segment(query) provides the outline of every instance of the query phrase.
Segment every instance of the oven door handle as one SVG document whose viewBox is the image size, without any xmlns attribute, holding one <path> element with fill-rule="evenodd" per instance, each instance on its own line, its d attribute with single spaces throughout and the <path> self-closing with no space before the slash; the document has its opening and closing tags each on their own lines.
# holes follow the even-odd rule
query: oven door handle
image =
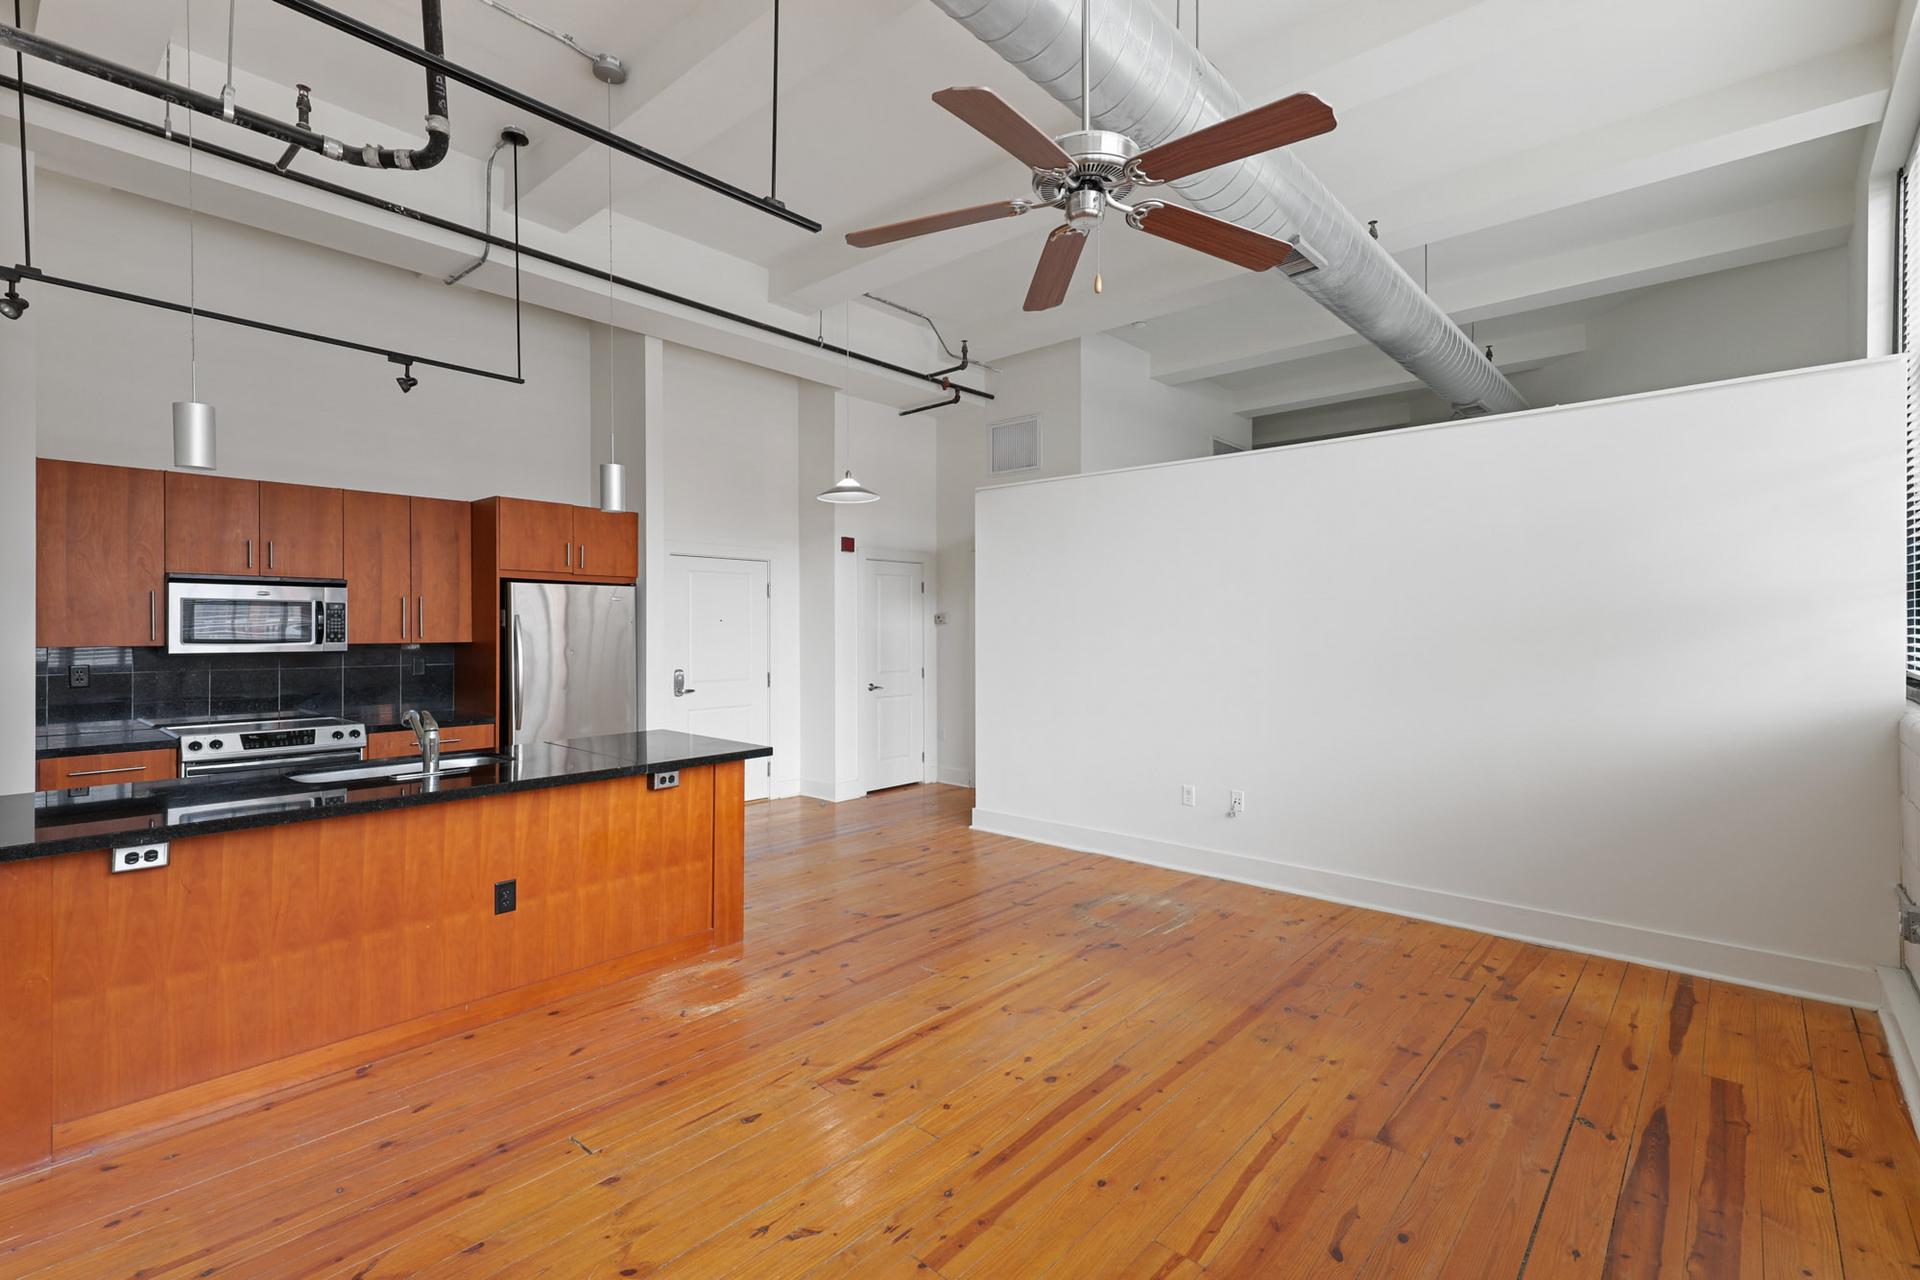
<svg viewBox="0 0 1920 1280">
<path fill-rule="evenodd" d="M 226 761 L 182 762 L 181 776 L 186 777 L 245 771 L 256 771 L 279 768 L 294 769 L 324 764 L 345 763 L 364 759 L 363 752 L 358 749 L 343 749 L 338 751 L 304 754 L 258 757 Z"/>
</svg>

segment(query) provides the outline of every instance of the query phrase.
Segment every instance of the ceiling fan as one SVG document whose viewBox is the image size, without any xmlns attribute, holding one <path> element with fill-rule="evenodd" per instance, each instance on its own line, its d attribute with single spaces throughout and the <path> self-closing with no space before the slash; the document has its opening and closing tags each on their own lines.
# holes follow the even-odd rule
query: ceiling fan
<svg viewBox="0 0 1920 1280">
<path fill-rule="evenodd" d="M 956 87 L 933 93 L 933 100 L 1032 169 L 1034 198 L 995 202 L 853 232 L 845 238 L 854 247 L 865 248 L 1045 208 L 1063 209 L 1067 220 L 1048 235 L 1024 305 L 1026 311 L 1048 310 L 1063 303 L 1084 245 L 1108 209 L 1121 213 L 1132 227 L 1258 272 L 1278 266 L 1295 252 L 1289 243 L 1181 206 L 1154 199 L 1123 202 L 1135 188 L 1152 187 L 1331 131 L 1337 125 L 1330 107 L 1309 93 L 1293 95 L 1145 150 L 1122 132 L 1093 129 L 1090 114 L 1090 29 L 1082 9 L 1082 128 L 1051 138 L 988 88 Z"/>
</svg>

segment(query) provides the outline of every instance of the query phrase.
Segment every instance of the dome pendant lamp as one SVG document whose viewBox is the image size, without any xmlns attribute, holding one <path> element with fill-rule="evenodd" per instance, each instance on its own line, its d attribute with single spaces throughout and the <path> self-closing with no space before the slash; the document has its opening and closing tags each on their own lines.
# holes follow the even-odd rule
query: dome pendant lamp
<svg viewBox="0 0 1920 1280">
<path fill-rule="evenodd" d="M 874 502 L 881 496 L 858 483 L 849 467 L 842 480 L 817 495 L 818 500 L 831 503 L 848 504 Z M 842 412 L 846 415 L 846 443 L 849 463 L 851 463 L 852 446 L 850 397 L 847 388 L 850 378 L 851 339 L 850 332 L 850 300 L 847 304 L 846 321 L 843 337 L 845 353 L 842 394 L 839 398 L 843 406 Z"/>
</svg>

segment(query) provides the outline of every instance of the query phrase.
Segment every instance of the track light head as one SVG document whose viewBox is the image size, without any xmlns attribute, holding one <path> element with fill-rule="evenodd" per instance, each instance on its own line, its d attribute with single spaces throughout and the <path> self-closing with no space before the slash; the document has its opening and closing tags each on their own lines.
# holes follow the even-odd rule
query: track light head
<svg viewBox="0 0 1920 1280">
<path fill-rule="evenodd" d="M 30 306 L 29 300 L 19 296 L 15 288 L 10 285 L 4 297 L 0 297 L 0 317 L 10 320 L 18 320 Z"/>
<path fill-rule="evenodd" d="M 411 373 L 411 360 L 403 364 L 404 372 L 394 380 L 404 394 L 409 392 L 418 385 L 418 381 Z"/>
</svg>

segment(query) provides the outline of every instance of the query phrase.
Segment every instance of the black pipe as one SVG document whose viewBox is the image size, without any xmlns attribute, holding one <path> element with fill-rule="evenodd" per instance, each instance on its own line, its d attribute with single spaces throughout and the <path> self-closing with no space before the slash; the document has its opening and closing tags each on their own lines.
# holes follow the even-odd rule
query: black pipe
<svg viewBox="0 0 1920 1280">
<path fill-rule="evenodd" d="M 491 371 L 427 357 L 398 352 L 382 347 L 203 308 L 48 274 L 23 264 L 12 268 L 0 267 L 0 279 L 11 282 L 44 284 L 107 297 L 277 334 L 382 356 L 393 363 L 408 365 L 417 363 L 460 373 L 517 384 L 525 384 L 522 376 Z"/>
<path fill-rule="evenodd" d="M 822 224 L 788 209 L 777 199 L 757 196 L 724 181 L 630 141 L 602 127 L 450 61 L 439 54 L 413 46 L 384 31 L 313 0 L 273 0 L 279 4 L 391 54 L 413 62 L 559 126 L 815 233 Z"/>
<path fill-rule="evenodd" d="M 20 178 L 22 190 L 22 229 L 24 262 L 32 264 L 31 224 L 29 186 L 29 167 L 26 141 L 24 64 L 22 54 L 16 49 L 16 80 L 18 139 L 20 154 Z M 21 0 L 14 0 L 14 15 L 16 27 L 21 23 Z"/>
<path fill-rule="evenodd" d="M 203 139 L 191 140 L 157 125 L 51 89 L 29 84 L 23 91 L 36 99 L 191 149 L 430 226 L 482 242 L 597 279 L 607 279 L 636 292 L 892 372 L 937 383 L 944 379 L 873 356 L 826 343 L 822 337 L 805 335 L 630 278 L 624 277 L 506 238 L 299 172 L 279 169 L 272 163 Z M 995 399 L 991 393 L 959 385 L 955 389 L 983 400 Z M 18 88 L 20 83 L 0 73 L 0 89 Z"/>
</svg>

